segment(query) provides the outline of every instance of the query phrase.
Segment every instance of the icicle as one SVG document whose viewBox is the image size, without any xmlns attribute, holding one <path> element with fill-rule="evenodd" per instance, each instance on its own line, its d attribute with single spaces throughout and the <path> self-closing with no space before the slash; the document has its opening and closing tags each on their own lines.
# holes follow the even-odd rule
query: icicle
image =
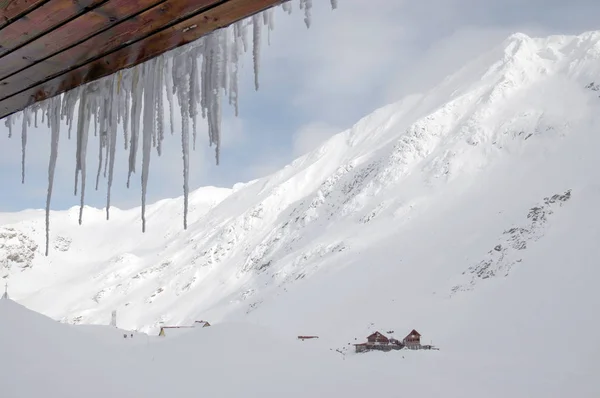
<svg viewBox="0 0 600 398">
<path fill-rule="evenodd" d="M 143 66 L 135 67 L 133 72 L 132 91 L 133 96 L 132 100 L 131 121 L 132 126 L 131 131 L 130 151 L 129 158 L 129 171 L 127 181 L 127 186 L 129 189 L 131 174 L 135 172 L 136 157 L 139 139 L 139 122 L 141 111 L 143 89 L 143 85 L 141 82 L 142 77 L 140 75 L 143 71 Z"/>
<path fill-rule="evenodd" d="M 98 166 L 96 178 L 95 189 L 97 192 L 103 163 L 103 148 L 105 144 L 104 143 L 104 133 L 101 133 L 101 135 L 98 140 Z"/>
<path fill-rule="evenodd" d="M 212 49 L 209 42 L 207 42 L 209 38 L 205 38 L 204 43 L 205 43 L 204 47 L 203 60 L 201 70 L 201 95 L 200 102 L 202 114 L 203 119 L 207 117 L 208 101 L 209 101 L 208 97 L 210 92 L 209 82 L 210 66 L 212 61 L 211 54 Z"/>
<path fill-rule="evenodd" d="M 107 176 L 107 169 L 109 161 L 109 152 L 106 150 L 104 154 L 104 164 L 103 177 L 106 178 Z M 107 148 L 109 144 L 108 137 L 108 132 L 106 131 L 102 134 L 104 134 L 104 147 Z"/>
<path fill-rule="evenodd" d="M 84 205 L 86 178 L 86 155 L 90 117 L 89 91 L 93 91 L 96 86 L 90 85 L 83 90 L 80 102 L 80 110 L 78 116 L 77 145 L 77 161 L 78 165 L 76 173 L 76 185 L 77 183 L 77 176 L 80 171 L 81 173 L 81 187 L 80 200 L 79 223 L 81 226 Z"/>
<path fill-rule="evenodd" d="M 49 108 L 51 111 L 52 118 L 51 123 L 51 144 L 50 157 L 48 171 L 48 183 L 45 213 L 45 230 L 46 234 L 45 251 L 45 255 L 48 256 L 49 252 L 49 227 L 50 223 L 49 219 L 50 209 L 56 165 L 58 154 L 58 150 L 60 127 L 60 97 L 55 97 L 51 99 Z"/>
<path fill-rule="evenodd" d="M 312 17 L 311 19 L 312 0 L 300 0 L 300 9 L 304 9 L 305 13 L 305 18 L 304 20 L 307 27 L 308 28 L 310 28 Z"/>
<path fill-rule="evenodd" d="M 187 115 L 183 115 L 184 111 L 182 109 L 182 147 L 183 169 L 183 176 L 184 182 L 183 186 L 184 192 L 184 213 L 183 217 L 184 229 L 187 229 L 188 202 L 189 194 L 189 120 Z"/>
<path fill-rule="evenodd" d="M 175 87 L 180 87 L 176 91 L 178 101 L 180 105 L 180 110 L 182 122 L 181 138 L 182 146 L 183 173 L 184 203 L 184 229 L 187 229 L 188 198 L 189 194 L 189 113 L 190 107 L 184 105 L 189 103 L 190 99 L 189 86 L 189 81 L 191 78 L 191 74 L 187 72 L 190 61 L 186 55 L 180 55 L 173 60 L 172 71 L 173 82 L 175 83 Z M 204 70 L 203 73 L 203 81 L 204 83 Z"/>
<path fill-rule="evenodd" d="M 229 46 L 231 42 L 229 30 L 221 30 L 221 35 L 219 35 L 219 45 L 220 63 L 219 67 L 220 85 L 220 89 L 226 91 L 229 85 L 228 65 L 230 64 L 230 55 Z"/>
<path fill-rule="evenodd" d="M 13 115 L 9 115 L 6 119 L 5 122 L 5 126 L 8 127 L 9 135 L 8 133 L 8 138 L 11 138 L 12 136 L 12 127 L 14 122 Z"/>
<path fill-rule="evenodd" d="M 71 137 L 72 129 L 73 122 L 72 124 L 74 113 L 74 104 L 73 107 L 70 108 L 70 112 L 68 118 L 69 122 L 70 121 L 69 125 L 68 134 L 68 138 L 70 141 Z"/>
<path fill-rule="evenodd" d="M 162 144 L 164 137 L 164 97 L 163 93 L 164 79 L 164 75 L 163 71 L 165 67 L 164 56 L 160 56 L 158 60 L 158 66 L 155 72 L 155 89 L 157 98 L 156 99 L 156 106 L 157 138 L 157 150 L 159 157 L 162 152 Z"/>
<path fill-rule="evenodd" d="M 49 226 L 50 222 L 49 220 L 50 208 L 53 186 L 56 165 L 58 153 L 58 148 L 60 128 L 60 112 L 59 114 L 60 106 L 60 97 L 53 97 L 49 107 L 52 111 L 51 132 L 51 147 L 48 171 L 48 183 L 46 203 L 45 214 L 45 230 L 46 234 L 45 251 L 45 255 L 48 256 L 49 252 Z"/>
<path fill-rule="evenodd" d="M 283 3 L 282 4 L 281 6 L 283 10 L 289 14 L 293 13 L 292 12 L 292 5 L 291 1 L 287 1 Z"/>
<path fill-rule="evenodd" d="M 154 59 L 145 64 L 144 115 L 144 123 L 142 149 L 142 173 L 141 177 L 142 189 L 142 207 L 141 211 L 142 215 L 142 232 L 145 232 L 146 228 L 146 219 L 145 215 L 147 188 L 152 139 L 155 133 L 155 126 L 154 107 L 151 105 L 154 104 L 154 78 L 153 73 L 156 67 Z"/>
<path fill-rule="evenodd" d="M 166 67 L 164 70 L 164 78 L 166 89 L 167 95 L 167 99 L 169 106 L 170 123 L 171 135 L 175 134 L 174 133 L 174 118 L 173 99 L 173 95 L 174 91 L 172 69 L 173 71 L 173 62 L 172 58 L 168 58 L 166 63 Z"/>
<path fill-rule="evenodd" d="M 123 120 L 124 140 L 124 149 L 128 151 L 128 131 L 130 112 L 130 108 L 129 108 L 131 100 L 131 90 L 127 89 L 125 94 L 125 98 L 124 111 L 125 111 Z"/>
<path fill-rule="evenodd" d="M 274 13 L 273 9 L 269 9 L 264 12 L 265 18 L 265 25 L 267 25 L 268 29 L 268 43 L 270 46 L 271 42 L 271 32 L 274 31 L 275 26 L 274 23 Z"/>
<path fill-rule="evenodd" d="M 23 113 L 22 127 L 21 142 L 22 146 L 21 169 L 22 184 L 24 184 L 25 178 L 25 166 L 26 156 L 27 134 L 27 129 L 30 116 L 30 111 L 27 107 Z"/>
<path fill-rule="evenodd" d="M 193 150 L 197 149 L 196 148 L 197 128 L 197 110 L 198 94 L 197 88 L 199 87 L 199 83 L 197 58 L 194 53 L 191 57 L 191 67 L 189 83 L 189 100 L 187 105 L 189 106 L 189 115 L 192 119 L 193 133 Z"/>
<path fill-rule="evenodd" d="M 253 61 L 254 71 L 255 89 L 258 90 L 259 88 L 259 65 L 260 49 L 261 31 L 260 18 L 257 14 L 252 17 L 253 31 Z"/>
<path fill-rule="evenodd" d="M 238 99 L 239 85 L 239 59 L 242 51 L 241 32 L 237 23 L 234 27 L 234 42 L 231 51 L 229 66 L 229 103 L 234 106 L 236 118 L 239 114 L 239 103 Z"/>
<path fill-rule="evenodd" d="M 114 116 L 118 111 L 117 101 L 114 97 L 112 97 L 109 121 L 108 145 L 108 149 L 107 153 L 109 154 L 108 160 L 109 166 L 107 189 L 106 214 L 106 219 L 110 219 L 111 194 L 114 172 L 114 168 L 117 136 L 118 118 Z M 121 79 L 116 83 L 113 78 L 113 94 L 115 90 L 115 86 L 117 86 L 116 92 L 118 92 Z"/>
<path fill-rule="evenodd" d="M 99 123 L 98 118 L 99 120 L 98 114 L 94 114 L 93 116 L 94 122 L 94 136 L 96 137 L 98 134 L 98 127 Z"/>
</svg>

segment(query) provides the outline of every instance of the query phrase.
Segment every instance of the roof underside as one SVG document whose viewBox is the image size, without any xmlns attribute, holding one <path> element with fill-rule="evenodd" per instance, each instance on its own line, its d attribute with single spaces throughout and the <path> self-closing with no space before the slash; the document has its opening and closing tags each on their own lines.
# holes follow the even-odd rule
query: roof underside
<svg viewBox="0 0 600 398">
<path fill-rule="evenodd" d="M 284 2 L 280 0 L 0 0 L 0 119 L 37 102 L 146 61 L 172 49 L 193 41 L 217 29 Z"/>
</svg>

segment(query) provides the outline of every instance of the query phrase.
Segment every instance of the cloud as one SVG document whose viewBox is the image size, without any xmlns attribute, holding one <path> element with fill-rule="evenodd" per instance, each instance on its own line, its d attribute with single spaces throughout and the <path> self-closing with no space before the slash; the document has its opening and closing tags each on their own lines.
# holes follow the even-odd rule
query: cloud
<svg viewBox="0 0 600 398">
<path fill-rule="evenodd" d="M 294 157 L 298 157 L 307 153 L 318 147 L 335 134 L 340 133 L 341 129 L 324 122 L 312 122 L 302 127 L 293 134 L 293 143 L 292 154 Z"/>
<path fill-rule="evenodd" d="M 301 127 L 291 135 L 292 143 L 291 147 L 283 147 L 270 146 L 265 149 L 268 156 L 261 157 L 256 159 L 247 171 L 246 175 L 248 180 L 266 176 L 278 171 L 293 160 L 315 149 L 334 135 L 342 131 L 341 129 L 327 123 L 318 121 L 307 124 Z"/>
</svg>

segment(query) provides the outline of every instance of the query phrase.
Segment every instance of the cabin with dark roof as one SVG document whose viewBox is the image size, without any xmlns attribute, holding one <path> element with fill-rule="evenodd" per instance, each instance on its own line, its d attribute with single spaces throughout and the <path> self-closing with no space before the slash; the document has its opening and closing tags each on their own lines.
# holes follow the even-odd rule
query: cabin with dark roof
<svg viewBox="0 0 600 398">
<path fill-rule="evenodd" d="M 420 342 L 421 335 L 420 333 L 413 329 L 403 340 L 403 345 L 408 349 L 421 349 L 421 340 Z"/>
<path fill-rule="evenodd" d="M 389 344 L 389 340 L 386 336 L 381 333 L 377 331 L 367 337 L 367 341 L 368 343 L 377 344 Z"/>
</svg>

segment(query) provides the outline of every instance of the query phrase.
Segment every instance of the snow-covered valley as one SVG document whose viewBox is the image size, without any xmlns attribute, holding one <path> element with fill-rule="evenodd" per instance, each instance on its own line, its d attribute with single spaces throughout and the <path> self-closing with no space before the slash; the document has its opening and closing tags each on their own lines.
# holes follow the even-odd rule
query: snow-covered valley
<svg viewBox="0 0 600 398">
<path fill-rule="evenodd" d="M 230 189 L 206 187 L 191 193 L 187 231 L 182 229 L 183 198 L 167 199 L 146 207 L 146 234 L 140 233 L 140 209 L 113 210 L 108 222 L 102 209 L 85 208 L 83 225 L 78 225 L 79 208 L 51 214 L 50 256 L 44 257 L 44 210 L 0 214 L 0 275 L 8 284 L 12 300 L 66 324 L 109 324 L 112 310 L 118 310 L 118 327 L 156 335 L 161 325 L 188 325 L 199 319 L 209 320 L 213 327 L 158 344 L 136 345 L 110 356 L 110 350 L 89 353 L 107 358 L 106 378 L 139 388 L 126 396 L 162 396 L 205 388 L 210 395 L 239 396 L 245 391 L 264 396 L 363 396 L 367 394 L 466 397 L 599 397 L 600 345 L 597 340 L 600 293 L 597 288 L 600 229 L 600 157 L 596 154 L 600 144 L 600 32 L 535 39 L 518 34 L 471 62 L 428 93 L 414 95 L 380 109 L 275 174 Z M 416 328 L 441 351 L 427 351 L 353 354 L 352 345 L 377 330 L 401 337 Z M 9 372 L 19 353 L 8 349 L 13 338 L 40 343 L 37 333 L 19 334 L 21 317 L 35 317 L 11 302 L 0 304 L 0 373 Z M 114 376 L 132 367 L 137 369 L 125 382 Z M 319 335 L 317 341 L 296 341 L 297 335 Z M 57 336 L 75 326 L 54 324 Z M 73 344 L 89 345 L 82 336 L 73 338 Z M 98 371 L 85 368 L 80 371 L 90 377 Z M 17 383 L 7 385 L 17 398 Z M 206 377 L 198 387 L 197 375 Z"/>
</svg>

